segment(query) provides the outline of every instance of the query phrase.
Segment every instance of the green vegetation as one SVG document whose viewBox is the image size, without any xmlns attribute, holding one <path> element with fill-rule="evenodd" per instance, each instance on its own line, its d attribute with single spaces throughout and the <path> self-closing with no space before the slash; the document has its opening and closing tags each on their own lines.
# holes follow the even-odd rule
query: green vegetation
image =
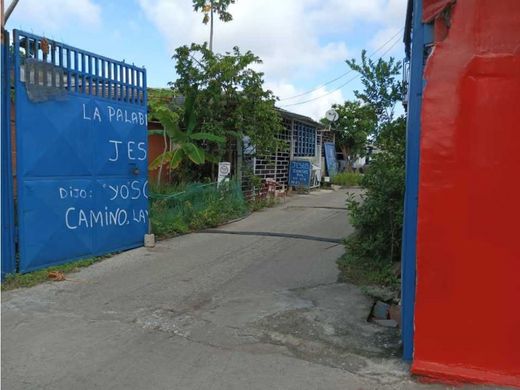
<svg viewBox="0 0 520 390">
<path fill-rule="evenodd" d="M 210 36 L 209 47 L 211 51 L 213 47 L 214 27 L 214 14 L 217 14 L 220 20 L 224 22 L 228 22 L 232 20 L 232 16 L 227 10 L 230 5 L 235 3 L 235 0 L 193 0 L 193 7 L 196 12 L 201 11 L 204 13 L 203 22 L 205 24 L 210 23 Z"/>
<path fill-rule="evenodd" d="M 278 204 L 278 199 L 274 197 L 257 197 L 247 202 L 248 203 L 248 207 L 251 212 L 258 211 L 262 209 L 272 207 Z"/>
<path fill-rule="evenodd" d="M 232 51 L 224 54 L 214 54 L 205 45 L 193 44 L 177 48 L 173 57 L 176 63 L 177 80 L 171 84 L 175 92 L 185 97 L 194 96 L 194 111 L 197 118 L 195 128 L 202 132 L 227 137 L 229 146 L 238 139 L 248 135 L 258 154 L 274 150 L 278 144 L 276 135 L 283 129 L 281 117 L 275 106 L 275 98 L 271 91 L 263 89 L 263 74 L 255 71 L 253 67 L 262 61 L 250 51 L 243 53 L 235 46 Z M 207 151 L 219 158 L 235 148 L 225 148 L 219 147 L 208 147 Z"/>
<path fill-rule="evenodd" d="M 378 125 L 374 135 L 377 136 L 382 125 L 393 121 L 396 104 L 401 101 L 405 91 L 403 81 L 401 81 L 401 75 L 402 63 L 396 60 L 391 56 L 387 62 L 381 58 L 376 62 L 366 57 L 366 49 L 361 52 L 361 64 L 358 64 L 354 58 L 346 61 L 349 67 L 360 74 L 363 87 L 363 91 L 354 91 L 356 98 L 365 104 L 370 105 L 373 109 L 377 117 Z"/>
<path fill-rule="evenodd" d="M 235 170 L 237 166 L 237 146 L 246 135 L 258 154 L 267 154 L 281 145 L 276 135 L 283 129 L 281 117 L 275 106 L 276 99 L 271 91 L 263 89 L 263 74 L 251 69 L 262 61 L 251 52 L 241 53 L 237 47 L 224 54 L 215 54 L 204 45 L 192 44 L 177 48 L 173 57 L 176 63 L 177 80 L 170 84 L 170 91 L 152 90 L 150 94 L 150 117 L 161 122 L 162 130 L 150 130 L 149 133 L 161 135 L 164 140 L 163 152 L 150 165 L 151 170 L 159 168 L 158 182 L 159 186 L 163 166 L 168 163 L 172 169 L 172 182 L 177 183 L 216 180 L 217 165 L 219 161 L 231 161 Z"/>
<path fill-rule="evenodd" d="M 211 133 L 197 132 L 194 130 L 197 123 L 196 112 L 194 108 L 196 90 L 186 98 L 182 112 L 183 119 L 181 122 L 179 112 L 170 109 L 167 105 L 160 103 L 156 105 L 151 105 L 150 118 L 158 120 L 161 124 L 164 130 L 152 130 L 148 133 L 153 134 L 157 132 L 168 140 L 165 144 L 164 151 L 149 164 L 149 170 L 154 170 L 166 164 L 170 165 L 171 169 L 176 169 L 184 160 L 188 160 L 197 165 L 205 163 L 207 159 L 211 160 L 206 154 L 203 148 L 196 143 L 200 141 L 220 143 L 225 143 L 226 138 Z M 160 184 L 161 170 L 158 175 L 158 185 Z"/>
<path fill-rule="evenodd" d="M 362 178 L 362 174 L 355 172 L 341 172 L 337 174 L 332 178 L 332 184 L 339 185 L 347 187 L 355 186 L 359 186 Z"/>
<path fill-rule="evenodd" d="M 18 288 L 25 288 L 37 285 L 49 280 L 49 272 L 59 272 L 66 274 L 79 271 L 79 270 L 111 256 L 112 255 L 105 255 L 96 257 L 73 261 L 62 265 L 54 266 L 24 274 L 13 274 L 7 275 L 1 286 L 2 291 L 10 290 Z"/>
<path fill-rule="evenodd" d="M 358 64 L 353 60 L 347 62 L 352 69 L 360 73 L 364 91 L 354 93 L 364 104 L 372 106 L 377 115 L 377 125 L 370 136 L 379 151 L 372 156 L 371 162 L 361 180 L 361 185 L 365 190 L 360 199 L 350 195 L 347 200 L 347 206 L 355 232 L 345 240 L 346 254 L 338 261 L 338 265 L 345 279 L 359 281 L 366 284 L 374 283 L 393 286 L 398 285 L 398 277 L 394 271 L 400 260 L 405 180 L 405 139 L 406 121 L 404 117 L 394 118 L 395 105 L 402 100 L 403 85 L 400 80 L 401 64 L 392 58 L 388 61 L 380 59 L 376 62 L 366 58 L 365 52 L 362 53 L 362 63 Z"/>
<path fill-rule="evenodd" d="M 244 216 L 248 211 L 248 206 L 237 183 L 232 181 L 222 184 L 218 189 L 214 183 L 208 184 L 194 184 L 171 187 L 164 187 L 158 192 L 153 195 L 150 208 L 150 219 L 153 231 L 159 238 L 172 236 L 211 227 L 217 226 L 230 220 Z"/>
<path fill-rule="evenodd" d="M 340 272 L 340 281 L 344 282 L 348 282 L 363 286 L 377 285 L 388 287 L 392 289 L 397 289 L 399 286 L 399 277 L 395 274 L 394 269 L 390 264 L 374 264 L 368 263 L 361 258 L 354 258 L 345 253 L 337 262 Z"/>
<path fill-rule="evenodd" d="M 166 105 L 170 104 L 173 100 L 174 94 L 172 90 L 168 88 L 155 88 L 147 87 L 147 98 L 149 106 L 157 106 L 162 104 Z"/>
<path fill-rule="evenodd" d="M 375 264 L 384 266 L 400 261 L 401 251 L 401 237 L 403 217 L 405 173 L 405 161 L 404 146 L 405 122 L 404 118 L 399 118 L 393 122 L 388 123 L 381 132 L 379 144 L 382 145 L 381 152 L 375 155 L 361 182 L 362 187 L 367 189 L 360 202 L 352 197 L 347 200 L 347 206 L 350 212 L 352 223 L 357 230 L 347 241 L 347 248 L 353 256 L 368 259 Z"/>
<path fill-rule="evenodd" d="M 364 157 L 367 152 L 367 147 L 368 137 L 373 134 L 377 124 L 377 117 L 374 108 L 368 104 L 363 104 L 359 101 L 347 101 L 342 105 L 335 104 L 331 107 L 338 113 L 338 120 L 332 123 L 332 129 L 335 135 L 335 141 L 337 146 L 341 150 L 343 157 L 347 164 L 346 169 L 349 172 L 352 168 L 352 164 L 360 157 Z M 326 118 L 323 122 L 327 123 Z"/>
</svg>

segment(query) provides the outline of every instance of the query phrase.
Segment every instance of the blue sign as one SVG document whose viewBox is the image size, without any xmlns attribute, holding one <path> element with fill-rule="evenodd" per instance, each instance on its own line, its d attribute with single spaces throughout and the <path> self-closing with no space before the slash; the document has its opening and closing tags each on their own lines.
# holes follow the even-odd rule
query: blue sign
<svg viewBox="0 0 520 390">
<path fill-rule="evenodd" d="M 336 157 L 336 148 L 334 143 L 326 142 L 324 144 L 325 155 L 325 159 L 327 170 L 328 176 L 333 177 L 337 174 L 337 165 L 338 165 Z"/>
<path fill-rule="evenodd" d="M 15 31 L 15 49 L 17 152 L 18 215 L 19 233 L 20 271 L 25 272 L 77 259 L 140 246 L 148 227 L 147 134 L 146 82 L 144 69 L 118 62 L 20 31 Z"/>
<path fill-rule="evenodd" d="M 312 166 L 310 161 L 300 160 L 294 160 L 290 162 L 289 177 L 289 186 L 300 187 L 310 187 L 311 173 Z"/>
</svg>

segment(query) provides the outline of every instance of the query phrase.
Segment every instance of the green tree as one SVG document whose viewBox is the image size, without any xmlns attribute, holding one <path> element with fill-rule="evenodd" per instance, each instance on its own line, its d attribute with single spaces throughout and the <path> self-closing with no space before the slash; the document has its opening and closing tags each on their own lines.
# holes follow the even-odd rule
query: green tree
<svg viewBox="0 0 520 390">
<path fill-rule="evenodd" d="M 376 113 L 379 125 L 378 130 L 384 123 L 392 121 L 394 117 L 395 107 L 402 99 L 404 91 L 404 82 L 400 79 L 401 75 L 402 63 L 396 60 L 392 57 L 387 61 L 381 58 L 376 61 L 366 57 L 366 49 L 361 52 L 361 64 L 358 64 L 355 59 L 346 60 L 347 65 L 353 70 L 359 73 L 361 77 L 361 81 L 364 87 L 362 91 L 354 91 L 355 96 L 363 102 L 372 106 Z"/>
<path fill-rule="evenodd" d="M 202 11 L 204 13 L 203 22 L 205 24 L 210 23 L 210 33 L 209 50 L 212 51 L 213 49 L 214 23 L 214 14 L 218 14 L 219 19 L 224 22 L 228 22 L 232 20 L 232 16 L 227 10 L 230 5 L 235 3 L 235 0 L 193 0 L 193 7 L 196 12 Z"/>
<path fill-rule="evenodd" d="M 381 59 L 374 61 L 367 58 L 363 50 L 361 66 L 351 59 L 346 62 L 354 70 L 360 73 L 364 89 L 354 94 L 365 103 L 373 108 L 377 116 L 377 125 L 373 137 L 377 152 L 373 154 L 371 161 L 360 183 L 365 190 L 361 200 L 349 196 L 347 204 L 355 231 L 346 241 L 346 254 L 339 262 L 340 268 L 348 274 L 349 269 L 362 267 L 370 275 L 377 275 L 376 279 L 368 277 L 369 282 L 378 282 L 383 284 L 396 283 L 392 263 L 400 260 L 405 180 L 405 146 L 406 120 L 404 116 L 395 118 L 395 107 L 402 99 L 403 84 L 398 76 L 401 70 L 401 63 L 391 58 L 387 61 Z"/>
<path fill-rule="evenodd" d="M 377 117 L 372 106 L 358 101 L 347 101 L 341 105 L 336 104 L 331 107 L 338 113 L 338 120 L 331 125 L 335 136 L 336 145 L 340 148 L 344 160 L 348 162 L 347 169 L 350 169 L 352 162 L 366 154 L 368 136 L 373 133 L 377 124 Z"/>
<path fill-rule="evenodd" d="M 173 56 L 176 62 L 176 72 L 179 78 L 171 85 L 176 93 L 185 96 L 195 95 L 194 107 L 197 117 L 197 127 L 200 131 L 226 137 L 230 145 L 248 135 L 259 154 L 271 151 L 278 145 L 276 135 L 283 129 L 281 117 L 275 107 L 275 98 L 272 92 L 263 88 L 263 74 L 253 70 L 251 66 L 261 62 L 259 58 L 249 51 L 243 54 L 236 46 L 233 51 L 222 54 L 215 54 L 208 49 L 206 45 L 193 44 L 189 46 L 183 46 L 178 48 Z M 222 148 L 208 147 L 213 153 L 221 157 L 224 152 Z"/>
</svg>

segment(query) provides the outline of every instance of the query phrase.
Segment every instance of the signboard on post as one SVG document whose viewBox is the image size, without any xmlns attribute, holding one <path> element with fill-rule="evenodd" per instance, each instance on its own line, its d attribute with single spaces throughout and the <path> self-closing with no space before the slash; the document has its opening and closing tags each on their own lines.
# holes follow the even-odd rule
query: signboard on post
<svg viewBox="0 0 520 390">
<path fill-rule="evenodd" d="M 300 187 L 310 187 L 311 173 L 312 165 L 310 161 L 300 160 L 294 160 L 290 162 L 289 177 L 289 186 Z"/>
<path fill-rule="evenodd" d="M 330 177 L 334 177 L 337 173 L 337 165 L 336 152 L 335 143 L 325 142 L 324 145 L 325 155 L 325 159 L 327 170 L 328 176 Z"/>
<path fill-rule="evenodd" d="M 231 172 L 231 163 L 229 162 L 219 162 L 218 177 L 218 182 L 217 180 L 218 185 L 219 185 L 226 180 L 229 176 Z"/>
</svg>

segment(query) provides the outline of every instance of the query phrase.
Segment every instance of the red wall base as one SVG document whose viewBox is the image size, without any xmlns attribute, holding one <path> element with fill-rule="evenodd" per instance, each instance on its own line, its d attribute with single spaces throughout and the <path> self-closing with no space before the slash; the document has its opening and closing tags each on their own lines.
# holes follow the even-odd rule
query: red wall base
<svg viewBox="0 0 520 390">
<path fill-rule="evenodd" d="M 412 373 L 416 375 L 427 377 L 440 382 L 452 384 L 467 382 L 478 384 L 492 384 L 504 386 L 516 387 L 520 388 L 520 378 L 517 376 L 484 371 L 480 369 L 476 369 L 464 367 L 451 366 L 442 364 L 422 361 L 415 361 L 412 366 Z"/>
</svg>

